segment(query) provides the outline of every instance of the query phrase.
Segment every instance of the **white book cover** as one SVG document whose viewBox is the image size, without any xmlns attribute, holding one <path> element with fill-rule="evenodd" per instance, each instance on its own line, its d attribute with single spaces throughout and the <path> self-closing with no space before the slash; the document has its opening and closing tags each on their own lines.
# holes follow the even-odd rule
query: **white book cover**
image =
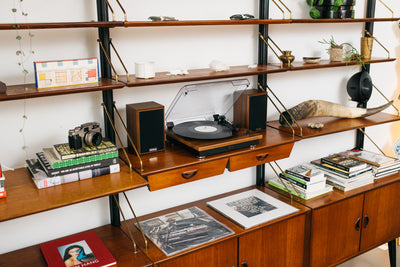
<svg viewBox="0 0 400 267">
<path fill-rule="evenodd" d="M 257 189 L 247 191 L 212 201 L 206 203 L 208 205 L 236 222 L 244 228 L 247 229 L 272 220 L 298 211 L 298 209 L 279 200 Z"/>
</svg>

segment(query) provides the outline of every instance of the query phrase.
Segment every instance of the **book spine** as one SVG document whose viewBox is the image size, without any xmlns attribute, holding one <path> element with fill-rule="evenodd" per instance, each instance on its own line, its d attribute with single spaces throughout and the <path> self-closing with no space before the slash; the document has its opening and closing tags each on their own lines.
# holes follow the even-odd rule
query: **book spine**
<svg viewBox="0 0 400 267">
<path fill-rule="evenodd" d="M 47 150 L 44 149 L 43 152 L 45 157 L 49 163 L 52 169 L 56 169 L 70 167 L 83 164 L 86 164 L 102 160 L 110 159 L 114 158 L 118 158 L 118 151 L 114 151 L 112 152 L 93 155 L 91 156 L 75 158 L 67 160 L 55 160 L 52 154 L 52 153 L 51 149 Z"/>
<path fill-rule="evenodd" d="M 66 160 L 84 157 L 100 154 L 108 153 L 113 152 L 118 152 L 116 147 L 105 148 L 100 150 L 87 151 L 83 152 L 66 155 L 63 155 L 59 154 L 57 150 L 53 147 L 53 150 L 54 148 L 56 154 L 58 155 L 61 160 Z"/>
<path fill-rule="evenodd" d="M 118 163 L 118 158 L 112 158 L 101 160 L 91 162 L 77 165 L 74 165 L 69 167 L 57 168 L 55 169 L 51 168 L 51 163 L 49 163 L 43 153 L 37 153 L 38 158 L 43 168 L 48 176 L 54 176 L 66 174 L 74 172 L 80 171 L 97 168 L 105 167 L 114 164 Z"/>
<path fill-rule="evenodd" d="M 347 172 L 350 172 L 350 168 L 337 163 L 324 158 L 321 158 L 321 163 L 324 163 L 330 165 Z"/>
<path fill-rule="evenodd" d="M 295 179 L 289 175 L 287 174 L 285 175 L 281 173 L 282 174 L 279 174 L 280 177 L 285 180 L 289 181 L 298 186 L 306 190 L 307 188 L 307 184 L 301 182 Z"/>
<path fill-rule="evenodd" d="M 295 177 L 299 178 L 308 182 L 310 181 L 310 177 L 302 175 L 298 173 L 288 170 L 284 171 L 288 174 L 289 174 Z"/>
<path fill-rule="evenodd" d="M 269 179 L 268 184 L 271 186 L 278 189 L 284 191 L 284 192 L 290 192 L 289 193 L 299 197 L 303 199 L 306 199 L 306 196 L 300 193 L 298 193 L 291 189 L 289 189 L 289 191 L 288 190 L 284 185 L 280 184 L 277 183 L 277 182 L 270 180 Z"/>
</svg>

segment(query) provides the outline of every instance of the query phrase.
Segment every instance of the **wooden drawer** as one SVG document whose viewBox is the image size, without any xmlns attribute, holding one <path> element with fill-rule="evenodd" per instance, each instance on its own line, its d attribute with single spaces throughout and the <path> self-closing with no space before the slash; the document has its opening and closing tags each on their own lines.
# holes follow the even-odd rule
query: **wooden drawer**
<svg viewBox="0 0 400 267">
<path fill-rule="evenodd" d="M 229 158 L 227 158 L 217 160 L 193 165 L 164 172 L 148 176 L 149 187 L 150 191 L 158 190 L 161 189 L 181 184 L 213 176 L 219 175 L 223 173 L 226 167 Z"/>
<path fill-rule="evenodd" d="M 230 157 L 229 161 L 228 166 L 229 171 L 235 171 L 246 168 L 266 163 L 272 161 L 288 157 L 290 154 L 293 147 L 294 143 L 289 143 L 287 144 L 281 145 L 269 148 L 258 150 L 252 152 Z"/>
</svg>

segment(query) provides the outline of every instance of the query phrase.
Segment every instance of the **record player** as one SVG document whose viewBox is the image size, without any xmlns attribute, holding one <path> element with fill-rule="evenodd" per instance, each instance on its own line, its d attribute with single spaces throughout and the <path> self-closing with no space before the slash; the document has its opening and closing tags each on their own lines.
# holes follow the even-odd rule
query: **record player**
<svg viewBox="0 0 400 267">
<path fill-rule="evenodd" d="M 189 85 L 182 87 L 167 110 L 165 115 L 166 127 L 166 139 L 183 146 L 199 157 L 203 157 L 215 154 L 256 145 L 263 136 L 260 134 L 234 124 L 233 112 L 233 105 L 240 96 L 240 93 L 249 88 L 250 82 L 246 79 L 233 80 Z"/>
</svg>

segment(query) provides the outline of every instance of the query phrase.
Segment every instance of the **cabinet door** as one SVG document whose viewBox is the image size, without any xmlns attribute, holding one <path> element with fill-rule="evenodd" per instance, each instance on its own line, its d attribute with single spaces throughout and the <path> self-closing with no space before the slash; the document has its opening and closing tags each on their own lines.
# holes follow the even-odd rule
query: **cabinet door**
<svg viewBox="0 0 400 267">
<path fill-rule="evenodd" d="M 249 233 L 239 237 L 239 261 L 238 266 L 246 266 L 250 267 L 263 266 L 272 266 L 276 267 L 281 266 L 303 266 L 305 237 L 305 223 L 306 215 L 302 215 L 263 228 Z"/>
<path fill-rule="evenodd" d="M 162 263 L 156 264 L 156 266 L 165 267 L 206 267 L 232 267 L 236 266 L 237 260 L 237 238 L 233 238 L 228 240 L 197 251 L 192 253 L 187 254 Z"/>
<path fill-rule="evenodd" d="M 365 193 L 363 223 L 361 241 L 361 250 L 368 249 L 389 241 L 392 240 L 400 235 L 400 181 L 369 192 Z"/>
<path fill-rule="evenodd" d="M 358 195 L 328 206 L 313 210 L 312 218 L 311 241 L 311 266 L 329 266 L 351 256 L 356 254 L 359 250 L 359 245 L 361 226 L 361 219 L 363 204 L 363 199 L 364 195 Z"/>
</svg>

